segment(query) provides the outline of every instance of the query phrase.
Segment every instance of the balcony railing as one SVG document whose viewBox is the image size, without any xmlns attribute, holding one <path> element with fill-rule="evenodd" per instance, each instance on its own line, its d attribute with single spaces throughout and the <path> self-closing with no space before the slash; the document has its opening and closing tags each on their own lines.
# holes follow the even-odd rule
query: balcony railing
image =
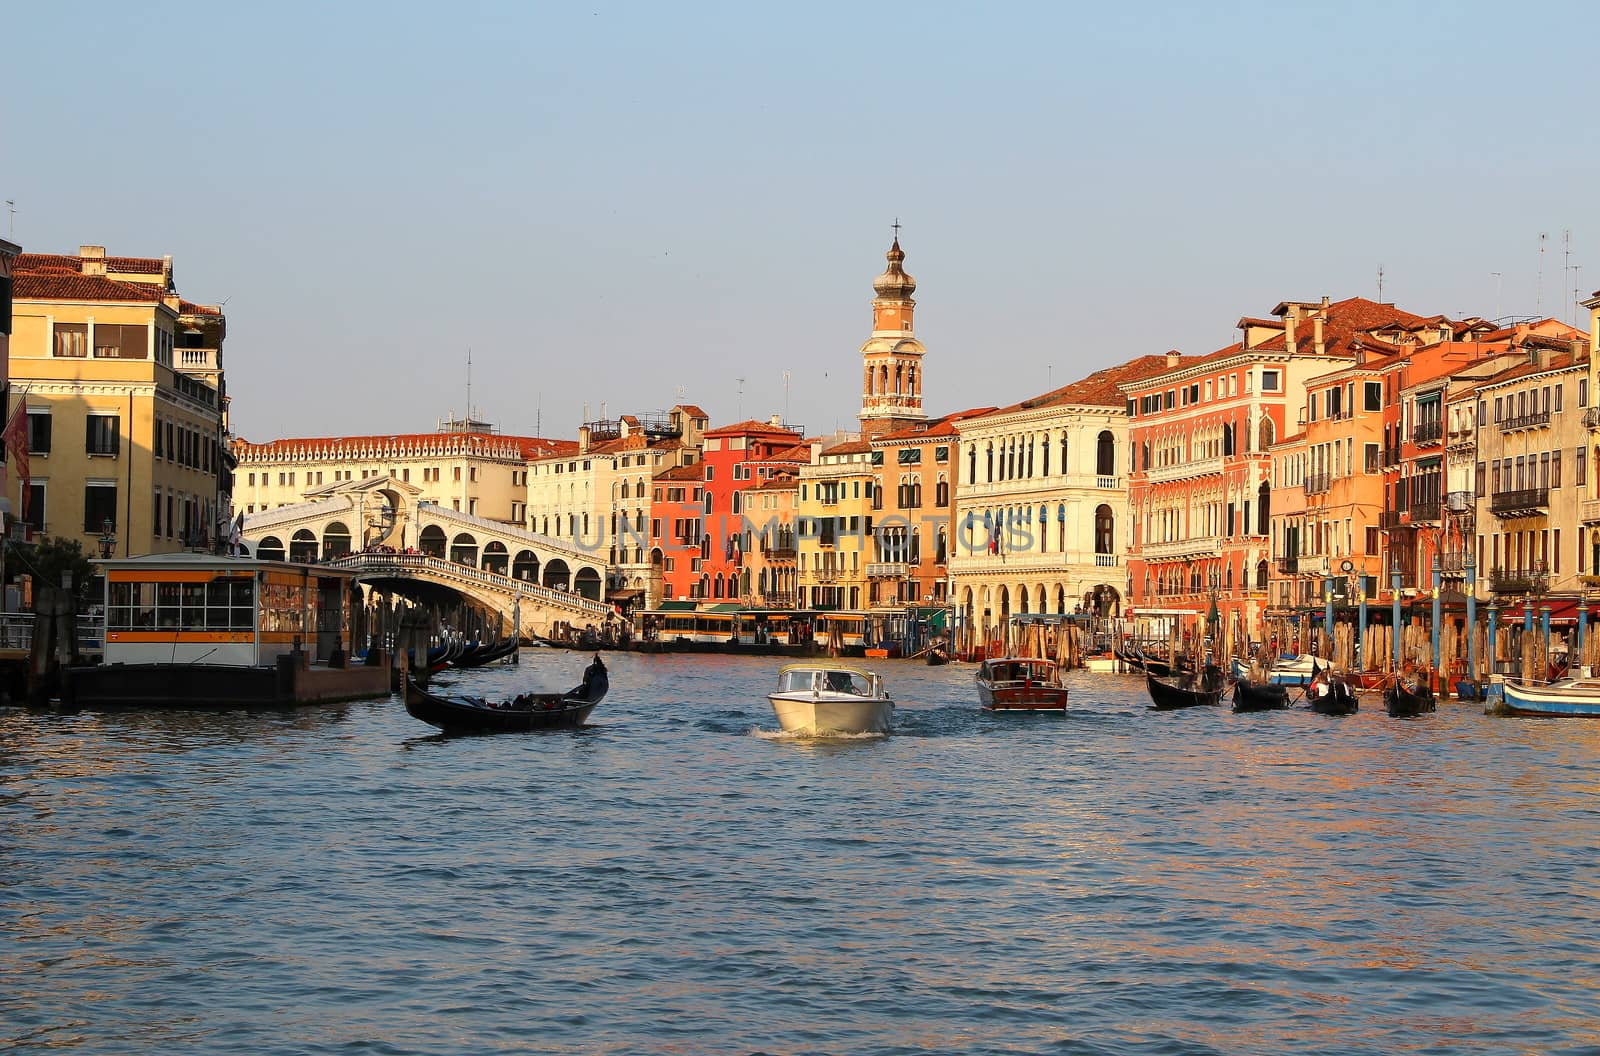
<svg viewBox="0 0 1600 1056">
<path fill-rule="evenodd" d="M 773 546 L 761 548 L 763 556 L 770 560 L 791 560 L 795 559 L 797 551 L 795 546 Z"/>
<path fill-rule="evenodd" d="M 1548 571 L 1540 566 L 1529 569 L 1492 569 L 1489 574 L 1489 587 L 1493 593 L 1540 593 L 1548 588 Z"/>
<path fill-rule="evenodd" d="M 1448 510 L 1454 513 L 1461 513 L 1470 512 L 1474 505 L 1474 496 L 1472 491 L 1468 490 L 1449 491 L 1445 497 L 1445 505 Z"/>
<path fill-rule="evenodd" d="M 1551 414 L 1548 410 L 1503 419 L 1500 424 L 1501 431 L 1507 432 L 1549 425 Z"/>
<path fill-rule="evenodd" d="M 1221 537 L 1213 535 L 1197 537 L 1185 540 L 1143 544 L 1139 554 L 1147 560 L 1159 560 L 1207 555 L 1215 557 L 1221 551 Z"/>
<path fill-rule="evenodd" d="M 871 562 L 866 565 L 866 575 L 870 578 L 882 578 L 905 579 L 909 573 L 910 566 L 905 563 L 883 562 Z"/>
<path fill-rule="evenodd" d="M 1402 519 L 1402 511 L 1384 510 L 1379 513 L 1379 529 L 1384 530 L 1391 530 L 1409 526 L 1409 522 Z"/>
<path fill-rule="evenodd" d="M 1299 574 L 1300 557 L 1297 555 L 1289 557 L 1281 557 L 1277 558 L 1277 562 L 1280 572 L 1284 574 Z"/>
<path fill-rule="evenodd" d="M 1600 499 L 1586 499 L 1581 502 L 1580 509 L 1580 518 L 1585 524 L 1600 523 Z"/>
<path fill-rule="evenodd" d="M 1411 523 L 1424 522 L 1439 522 L 1441 515 L 1441 506 L 1438 501 L 1430 502 L 1413 502 L 1409 508 Z"/>
<path fill-rule="evenodd" d="M 1499 492 L 1493 495 L 1491 501 L 1491 510 L 1495 515 L 1504 517 L 1535 514 L 1549 507 L 1549 488 L 1531 488 L 1514 491 Z"/>
<path fill-rule="evenodd" d="M 1115 567 L 1119 564 L 1120 556 L 1114 554 L 1095 554 L 1095 565 L 1099 567 Z"/>
<path fill-rule="evenodd" d="M 1422 446 L 1431 446 L 1438 445 L 1442 440 L 1444 429 L 1442 420 L 1423 422 L 1414 428 L 1412 438 L 1415 445 Z"/>
<path fill-rule="evenodd" d="M 1302 486 L 1306 495 L 1328 492 L 1331 484 L 1331 476 L 1326 473 L 1309 475 Z"/>
<path fill-rule="evenodd" d="M 1118 489 L 1122 487 L 1121 478 L 1116 476 L 1096 476 L 1096 487 L 1103 489 Z"/>
<path fill-rule="evenodd" d="M 1600 406 L 1592 407 L 1585 411 L 1582 421 L 1583 427 L 1593 429 L 1600 428 Z"/>
</svg>

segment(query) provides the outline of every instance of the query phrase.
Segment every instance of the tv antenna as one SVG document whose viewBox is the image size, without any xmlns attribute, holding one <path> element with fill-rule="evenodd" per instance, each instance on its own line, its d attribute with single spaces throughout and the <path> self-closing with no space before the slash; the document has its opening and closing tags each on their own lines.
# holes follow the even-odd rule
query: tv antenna
<svg viewBox="0 0 1600 1056">
<path fill-rule="evenodd" d="M 737 376 L 736 380 L 738 384 L 736 407 L 736 416 L 738 420 L 743 420 L 742 401 L 743 388 L 746 378 Z"/>
<path fill-rule="evenodd" d="M 1495 311 L 1494 320 L 1498 321 L 1500 317 L 1501 307 L 1501 295 L 1503 280 L 1503 273 L 1499 271 L 1495 271 L 1490 273 L 1496 280 Z"/>
<path fill-rule="evenodd" d="M 6 199 L 5 204 L 9 212 L 9 234 L 14 236 L 15 228 L 15 213 L 16 215 L 15 201 L 11 199 Z"/>
<path fill-rule="evenodd" d="M 1544 256 L 1548 234 L 1542 231 L 1539 235 L 1539 253 L 1536 286 L 1536 306 L 1535 317 L 1539 315 L 1542 310 L 1542 277 Z"/>
<path fill-rule="evenodd" d="M 472 385 L 472 361 L 471 346 L 468 347 L 466 359 L 466 418 L 470 424 L 473 417 L 471 391 Z"/>
<path fill-rule="evenodd" d="M 783 422 L 786 426 L 789 421 L 790 388 L 791 372 L 787 369 L 782 372 L 782 378 L 784 390 L 784 417 Z"/>
<path fill-rule="evenodd" d="M 1383 303 L 1384 269 L 1381 263 L 1377 270 L 1377 300 L 1379 304 Z"/>
</svg>

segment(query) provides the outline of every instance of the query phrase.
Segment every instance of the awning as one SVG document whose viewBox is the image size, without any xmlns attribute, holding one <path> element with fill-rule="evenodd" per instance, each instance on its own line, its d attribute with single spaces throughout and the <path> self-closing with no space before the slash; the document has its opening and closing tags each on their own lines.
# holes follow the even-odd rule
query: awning
<svg viewBox="0 0 1600 1056">
<path fill-rule="evenodd" d="M 736 603 L 720 603 L 711 606 L 702 611 L 710 613 L 731 613 L 741 611 L 742 607 Z"/>
<path fill-rule="evenodd" d="M 1549 606 L 1551 623 L 1577 623 L 1578 603 L 1575 599 L 1550 599 L 1549 601 L 1536 603 L 1532 606 L 1534 623 L 1537 628 L 1542 618 L 1542 608 Z M 1498 621 L 1502 627 L 1510 623 L 1524 623 L 1527 605 L 1523 601 L 1499 610 Z M 1592 605 L 1586 607 L 1591 616 L 1600 611 L 1600 607 Z M 1481 603 L 1478 607 L 1480 614 L 1486 613 L 1487 606 Z"/>
<path fill-rule="evenodd" d="M 694 611 L 697 607 L 697 603 L 692 601 L 681 601 L 665 600 L 661 602 L 657 611 Z"/>
<path fill-rule="evenodd" d="M 607 593 L 607 600 L 618 601 L 630 601 L 643 597 L 645 592 L 641 589 L 634 588 L 626 589 L 614 590 Z"/>
</svg>

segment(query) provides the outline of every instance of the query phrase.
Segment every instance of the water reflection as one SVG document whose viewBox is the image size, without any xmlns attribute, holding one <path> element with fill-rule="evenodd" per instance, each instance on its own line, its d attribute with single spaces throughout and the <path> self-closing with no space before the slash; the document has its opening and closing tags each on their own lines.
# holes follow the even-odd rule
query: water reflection
<svg viewBox="0 0 1600 1056">
<path fill-rule="evenodd" d="M 1395 724 L 1374 707 L 1336 723 L 1300 710 L 1245 721 L 1224 711 L 1149 714 L 1137 679 L 1075 675 L 1065 718 L 981 714 L 968 669 L 877 662 L 899 706 L 889 737 L 816 740 L 778 736 L 766 697 L 779 663 L 712 658 L 607 656 L 613 690 L 585 730 L 447 739 L 388 701 L 270 713 L 0 714 L 1 984 L 9 995 L 0 1045 L 105 1054 L 186 1046 L 202 1052 L 467 1051 L 536 1047 L 545 1052 L 1215 1052 L 1574 1051 L 1599 1043 L 1600 1008 L 1588 977 L 1599 913 L 1579 885 L 1592 870 L 1597 732 L 1585 724 L 1510 722 L 1447 706 L 1427 723 Z M 462 674 L 445 683 L 487 697 L 574 684 L 586 655 L 530 650 L 522 666 Z"/>
</svg>

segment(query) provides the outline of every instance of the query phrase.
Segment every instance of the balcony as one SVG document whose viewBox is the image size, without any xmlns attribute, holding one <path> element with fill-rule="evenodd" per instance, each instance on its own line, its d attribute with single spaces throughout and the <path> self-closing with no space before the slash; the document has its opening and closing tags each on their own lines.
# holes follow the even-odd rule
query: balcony
<svg viewBox="0 0 1600 1056">
<path fill-rule="evenodd" d="M 1094 554 L 1096 567 L 1116 567 L 1120 561 L 1120 556 L 1113 554 Z"/>
<path fill-rule="evenodd" d="M 1445 506 L 1450 512 L 1458 514 L 1469 513 L 1474 509 L 1474 493 L 1469 490 L 1457 490 L 1448 492 L 1445 497 Z"/>
<path fill-rule="evenodd" d="M 1442 419 L 1419 423 L 1413 430 L 1412 438 L 1415 445 L 1421 447 L 1438 445 L 1442 442 L 1444 427 Z"/>
<path fill-rule="evenodd" d="M 911 566 L 905 563 L 883 562 L 869 562 L 866 566 L 866 575 L 870 578 L 880 578 L 903 579 L 909 575 Z"/>
<path fill-rule="evenodd" d="M 795 546 L 784 546 L 762 547 L 761 552 L 764 557 L 772 561 L 792 560 L 796 558 L 797 551 Z"/>
<path fill-rule="evenodd" d="M 1220 456 L 1186 461 L 1175 465 L 1146 469 L 1146 478 L 1151 484 L 1211 475 L 1220 476 L 1224 470 L 1224 458 Z"/>
<path fill-rule="evenodd" d="M 1386 531 L 1410 527 L 1409 518 L 1409 511 L 1384 510 L 1379 513 L 1378 525 L 1380 529 Z"/>
<path fill-rule="evenodd" d="M 1413 502 L 1409 507 L 1408 512 L 1411 523 L 1415 524 L 1421 522 L 1438 523 L 1441 518 L 1441 504 L 1436 501 L 1433 502 Z"/>
<path fill-rule="evenodd" d="M 1600 428 L 1600 406 L 1587 409 L 1583 416 L 1582 423 L 1585 428 L 1593 429 Z"/>
<path fill-rule="evenodd" d="M 1297 554 L 1296 556 L 1280 557 L 1276 559 L 1278 567 L 1280 572 L 1287 575 L 1295 575 L 1299 573 L 1300 569 L 1300 558 Z"/>
<path fill-rule="evenodd" d="M 1448 452 L 1456 454 L 1469 452 L 1475 449 L 1475 433 L 1470 427 L 1459 430 L 1453 430 L 1448 433 L 1446 448 Z"/>
<path fill-rule="evenodd" d="M 1543 593 L 1548 587 L 1548 573 L 1542 566 L 1529 569 L 1492 569 L 1489 574 L 1489 587 L 1492 593 L 1517 594 Z"/>
<path fill-rule="evenodd" d="M 216 371 L 220 369 L 217 349 L 195 348 L 179 348 L 173 350 L 174 366 L 180 370 Z"/>
<path fill-rule="evenodd" d="M 1213 535 L 1192 538 L 1185 540 L 1143 544 L 1139 555 L 1147 561 L 1164 560 L 1207 556 L 1216 557 L 1221 551 L 1221 537 Z"/>
<path fill-rule="evenodd" d="M 1398 467 L 1401 461 L 1400 450 L 1397 446 L 1390 448 L 1383 448 L 1380 457 L 1380 467 L 1384 469 Z"/>
<path fill-rule="evenodd" d="M 1465 552 L 1447 552 L 1440 555 L 1440 571 L 1447 575 L 1459 575 L 1464 574 L 1467 565 L 1472 556 Z"/>
<path fill-rule="evenodd" d="M 1550 411 L 1541 411 L 1539 412 L 1520 415 L 1502 420 L 1499 425 L 1502 432 L 1510 432 L 1549 425 L 1551 416 Z"/>
<path fill-rule="evenodd" d="M 1304 493 L 1308 495 L 1324 493 L 1330 489 L 1331 483 L 1330 473 L 1320 473 L 1308 476 L 1303 485 Z"/>
<path fill-rule="evenodd" d="M 1116 476 L 1096 476 L 1096 487 L 1102 489 L 1119 489 L 1123 486 L 1121 478 Z"/>
<path fill-rule="evenodd" d="M 1533 488 L 1496 493 L 1491 498 L 1491 511 L 1496 516 L 1505 518 L 1529 516 L 1533 516 L 1543 513 L 1549 507 L 1549 488 Z"/>
<path fill-rule="evenodd" d="M 1584 524 L 1600 523 L 1600 499 L 1587 499 L 1582 501 L 1580 508 L 1580 518 Z"/>
</svg>

